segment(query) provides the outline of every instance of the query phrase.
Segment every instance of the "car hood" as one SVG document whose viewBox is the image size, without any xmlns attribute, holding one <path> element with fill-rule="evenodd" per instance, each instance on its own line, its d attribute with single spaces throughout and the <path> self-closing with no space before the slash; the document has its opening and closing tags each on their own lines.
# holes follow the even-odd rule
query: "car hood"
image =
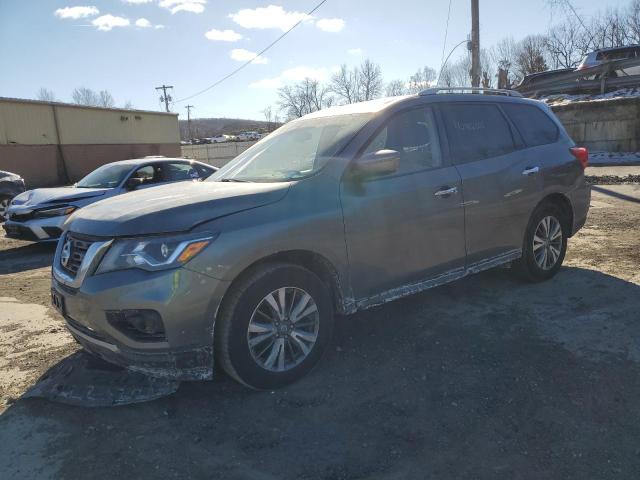
<svg viewBox="0 0 640 480">
<path fill-rule="evenodd" d="M 12 206 L 19 206 L 23 208 L 35 207 L 44 204 L 56 204 L 71 203 L 75 201 L 102 196 L 111 189 L 101 188 L 87 188 L 61 187 L 59 188 L 42 188 L 27 191 L 17 196 L 13 199 Z"/>
<path fill-rule="evenodd" d="M 289 186 L 289 183 L 264 183 L 206 182 L 178 183 L 139 191 L 105 200 L 81 209 L 70 217 L 66 224 L 67 229 L 77 233 L 95 236 L 133 236 L 187 231 L 199 224 L 227 215 L 277 202 L 285 196 Z"/>
<path fill-rule="evenodd" d="M 0 181 L 18 181 L 22 180 L 22 177 L 16 174 L 9 172 L 0 170 Z"/>
</svg>

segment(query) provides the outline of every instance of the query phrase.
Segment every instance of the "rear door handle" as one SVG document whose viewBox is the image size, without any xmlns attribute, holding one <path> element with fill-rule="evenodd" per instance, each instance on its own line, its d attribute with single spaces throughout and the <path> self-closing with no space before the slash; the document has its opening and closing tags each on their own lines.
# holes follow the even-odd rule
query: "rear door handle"
<svg viewBox="0 0 640 480">
<path fill-rule="evenodd" d="M 539 167 L 537 166 L 533 167 L 527 167 L 524 171 L 523 169 L 522 175 L 529 176 L 537 174 L 539 171 Z"/>
<path fill-rule="evenodd" d="M 444 188 L 434 193 L 434 196 L 439 197 L 446 197 L 458 193 L 458 191 L 457 187 L 442 187 Z"/>
</svg>

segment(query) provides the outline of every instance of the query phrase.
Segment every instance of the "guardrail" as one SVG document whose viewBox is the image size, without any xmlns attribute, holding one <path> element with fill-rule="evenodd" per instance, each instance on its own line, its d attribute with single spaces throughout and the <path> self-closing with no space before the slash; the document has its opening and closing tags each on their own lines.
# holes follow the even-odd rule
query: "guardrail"
<svg viewBox="0 0 640 480">
<path fill-rule="evenodd" d="M 181 148 L 183 157 L 200 161 L 217 167 L 221 167 L 256 143 L 256 141 L 248 142 L 230 142 L 210 144 L 194 145 L 183 145 Z"/>
<path fill-rule="evenodd" d="M 608 61 L 600 65 L 581 70 L 559 74 L 550 79 L 535 81 L 530 85 L 519 87 L 514 87 L 515 90 L 527 96 L 532 97 L 556 94 L 603 93 L 621 88 L 640 87 L 640 74 L 628 75 L 624 70 L 634 67 L 640 67 L 640 58 Z"/>
</svg>

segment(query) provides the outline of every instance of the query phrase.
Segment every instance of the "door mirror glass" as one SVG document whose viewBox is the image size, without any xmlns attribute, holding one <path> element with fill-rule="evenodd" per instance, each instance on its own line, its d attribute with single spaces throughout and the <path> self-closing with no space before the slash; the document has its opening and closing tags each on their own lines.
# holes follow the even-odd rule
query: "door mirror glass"
<svg viewBox="0 0 640 480">
<path fill-rule="evenodd" d="M 145 183 L 146 178 L 134 177 L 130 177 L 127 182 L 125 186 L 127 190 L 134 190 Z"/>
<path fill-rule="evenodd" d="M 369 176 L 390 174 L 395 172 L 399 169 L 400 163 L 400 154 L 397 150 L 384 149 L 365 154 L 355 162 L 355 171 L 357 174 Z"/>
</svg>

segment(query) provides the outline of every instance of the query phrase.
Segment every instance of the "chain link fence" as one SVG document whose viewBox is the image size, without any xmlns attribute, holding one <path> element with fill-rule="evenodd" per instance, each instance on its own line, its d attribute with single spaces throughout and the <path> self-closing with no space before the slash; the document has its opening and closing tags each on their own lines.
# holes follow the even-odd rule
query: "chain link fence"
<svg viewBox="0 0 640 480">
<path fill-rule="evenodd" d="M 250 141 L 248 142 L 234 142 L 198 145 L 183 145 L 181 148 L 183 157 L 200 161 L 217 167 L 221 167 L 256 143 L 256 141 Z"/>
</svg>

